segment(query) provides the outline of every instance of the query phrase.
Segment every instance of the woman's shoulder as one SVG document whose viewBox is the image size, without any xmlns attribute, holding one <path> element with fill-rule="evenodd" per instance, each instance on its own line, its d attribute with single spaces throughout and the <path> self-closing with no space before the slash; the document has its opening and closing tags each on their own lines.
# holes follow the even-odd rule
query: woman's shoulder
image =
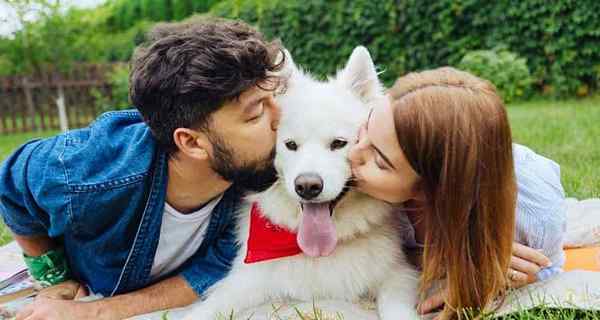
<svg viewBox="0 0 600 320">
<path fill-rule="evenodd" d="M 563 220 L 565 205 L 565 195 L 560 176 L 560 166 L 554 161 L 536 153 L 530 149 L 524 146 L 515 144 L 513 147 L 513 154 L 515 162 L 515 171 L 518 188 L 517 205 L 517 216 L 532 216 L 537 220 L 549 221 L 550 220 Z"/>
<path fill-rule="evenodd" d="M 546 201 L 558 198 L 564 198 L 564 190 L 561 181 L 561 173 L 560 166 L 554 161 L 541 155 L 536 153 L 529 148 L 518 144 L 513 144 L 513 155 L 515 167 L 515 173 L 518 186 L 519 196 L 524 196 L 533 200 Z"/>
<path fill-rule="evenodd" d="M 515 171 L 517 183 L 517 202 L 516 215 L 517 229 L 527 233 L 538 233 L 544 230 L 563 228 L 566 218 L 566 206 L 565 193 L 561 181 L 559 165 L 554 161 L 536 153 L 529 148 L 524 146 L 515 144 L 513 147 L 513 155 L 515 162 Z"/>
</svg>

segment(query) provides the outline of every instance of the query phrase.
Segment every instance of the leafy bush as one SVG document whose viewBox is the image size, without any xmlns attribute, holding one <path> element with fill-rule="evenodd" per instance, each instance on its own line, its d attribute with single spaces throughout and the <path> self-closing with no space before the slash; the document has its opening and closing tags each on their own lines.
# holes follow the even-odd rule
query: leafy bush
<svg viewBox="0 0 600 320">
<path fill-rule="evenodd" d="M 377 63 L 386 71 L 382 76 L 388 84 L 407 71 L 415 71 L 447 65 L 457 65 L 466 54 L 474 50 L 488 50 L 501 46 L 525 59 L 538 88 L 556 95 L 571 95 L 581 91 L 582 87 L 592 89 L 598 88 L 596 67 L 600 59 L 600 0 L 566 0 L 562 1 L 528 0 L 521 1 L 441 0 L 432 1 L 412 0 L 344 0 L 336 1 L 316 0 L 310 1 L 292 0 L 250 1 L 226 0 L 211 9 L 212 14 L 225 17 L 241 19 L 256 25 L 269 37 L 280 37 L 300 63 L 310 67 L 317 74 L 329 74 L 341 65 L 354 46 L 361 44 L 368 47 Z"/>
<path fill-rule="evenodd" d="M 337 1 L 318 0 L 308 1 L 263 1 L 259 0 L 247 1 L 232 0 L 219 3 L 211 10 L 212 14 L 228 18 L 239 19 L 257 25 L 268 38 L 280 38 L 293 55 L 297 63 L 319 76 L 324 76 L 332 73 L 344 64 L 355 46 L 360 45 L 367 46 L 375 61 L 381 66 L 382 78 L 390 84 L 406 70 L 405 56 L 405 47 L 402 37 L 396 36 L 397 14 L 394 0 L 373 1 L 369 0 Z"/>
<path fill-rule="evenodd" d="M 73 63 L 78 62 L 100 63 L 107 62 L 128 61 L 136 45 L 143 41 L 145 35 L 152 23 L 144 20 L 138 21 L 134 26 L 123 32 L 110 32 L 104 27 L 106 13 L 97 15 L 103 8 L 98 8 L 98 12 L 80 9 L 71 9 L 63 15 L 53 15 L 43 20 L 30 23 L 22 30 L 14 35 L 14 39 L 6 38 L 0 38 L 0 75 L 27 74 L 47 68 L 68 70 Z"/>
<path fill-rule="evenodd" d="M 211 13 L 218 16 L 240 19 L 256 25 L 270 38 L 280 37 L 300 63 L 311 68 L 314 73 L 323 75 L 332 73 L 341 66 L 356 45 L 366 45 L 383 72 L 382 77 L 388 85 L 404 73 L 448 65 L 457 66 L 466 54 L 475 50 L 489 50 L 501 46 L 525 59 L 537 89 L 553 95 L 586 95 L 599 87 L 600 35 L 600 0 L 565 0 L 559 1 L 533 0 L 514 1 L 448 0 L 340 0 L 336 1 L 318 0 L 120 0 L 111 0 L 95 9 L 74 9 L 61 16 L 29 24 L 12 39 L 0 39 L 0 74 L 27 73 L 46 64 L 61 64 L 68 66 L 70 62 L 102 62 L 127 61 L 152 21 L 181 19 L 193 13 L 203 12 L 212 6 Z"/>
<path fill-rule="evenodd" d="M 111 13 L 107 19 L 107 25 L 110 30 L 115 31 L 123 31 L 128 29 L 135 25 L 139 20 L 158 21 L 180 20 L 196 13 L 202 13 L 207 11 L 219 0 L 116 0 L 108 3 L 107 5 L 110 9 Z"/>
<path fill-rule="evenodd" d="M 103 112 L 114 110 L 122 110 L 131 108 L 131 104 L 129 100 L 129 68 L 125 65 L 116 65 L 111 72 L 107 74 L 108 82 L 111 87 L 111 95 L 107 95 L 96 89 L 92 89 L 91 93 L 95 100 L 96 107 Z"/>
<path fill-rule="evenodd" d="M 511 52 L 503 50 L 498 51 L 490 50 L 479 50 L 467 53 L 463 58 L 458 65 L 459 68 L 468 71 L 493 83 L 499 91 L 506 103 L 526 97 L 530 94 L 532 81 L 531 75 L 524 58 L 520 58 L 515 54 Z"/>
</svg>

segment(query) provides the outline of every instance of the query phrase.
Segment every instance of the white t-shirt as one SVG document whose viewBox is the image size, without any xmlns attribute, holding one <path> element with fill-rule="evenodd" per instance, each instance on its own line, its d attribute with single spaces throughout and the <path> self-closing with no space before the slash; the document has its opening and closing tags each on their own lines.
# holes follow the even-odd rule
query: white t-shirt
<svg viewBox="0 0 600 320">
<path fill-rule="evenodd" d="M 212 212 L 222 198 L 221 195 L 205 205 L 197 211 L 189 214 L 184 214 L 179 212 L 165 202 L 159 241 L 151 271 L 151 278 L 154 279 L 169 273 L 176 269 L 194 255 L 204 240 L 211 215 Z"/>
</svg>

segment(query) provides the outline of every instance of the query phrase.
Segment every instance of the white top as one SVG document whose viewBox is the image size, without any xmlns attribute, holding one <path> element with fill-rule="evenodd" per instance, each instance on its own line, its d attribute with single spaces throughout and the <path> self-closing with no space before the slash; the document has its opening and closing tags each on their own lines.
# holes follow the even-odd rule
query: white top
<svg viewBox="0 0 600 320">
<path fill-rule="evenodd" d="M 222 195 L 205 205 L 199 210 L 189 214 L 184 214 L 179 212 L 175 209 L 165 202 L 159 241 L 151 271 L 151 278 L 154 279 L 165 275 L 175 270 L 195 254 L 204 240 L 211 215 L 212 212 L 222 198 Z"/>
</svg>

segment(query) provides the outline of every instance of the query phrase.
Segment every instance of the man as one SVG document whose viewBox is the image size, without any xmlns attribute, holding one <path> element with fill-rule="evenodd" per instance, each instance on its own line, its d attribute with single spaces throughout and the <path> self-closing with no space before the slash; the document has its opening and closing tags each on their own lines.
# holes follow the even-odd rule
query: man
<svg viewBox="0 0 600 320">
<path fill-rule="evenodd" d="M 272 97 L 281 84 L 276 74 L 283 62 L 276 59 L 281 49 L 278 44 L 265 41 L 261 34 L 240 22 L 210 20 L 202 22 L 159 26 L 151 35 L 149 45 L 138 48 L 132 63 L 130 97 L 138 111 L 106 113 L 88 127 L 47 139 L 30 142 L 16 151 L 0 168 L 0 213 L 29 260 L 60 256 L 62 251 L 73 278 L 94 293 L 104 295 L 104 299 L 89 303 L 40 297 L 29 307 L 21 311 L 16 319 L 119 319 L 163 309 L 188 305 L 203 295 L 205 290 L 225 275 L 236 252 L 233 215 L 244 190 L 259 191 L 265 189 L 277 179 L 272 164 L 279 111 Z M 53 261 L 51 268 L 56 269 L 60 262 Z"/>
</svg>

